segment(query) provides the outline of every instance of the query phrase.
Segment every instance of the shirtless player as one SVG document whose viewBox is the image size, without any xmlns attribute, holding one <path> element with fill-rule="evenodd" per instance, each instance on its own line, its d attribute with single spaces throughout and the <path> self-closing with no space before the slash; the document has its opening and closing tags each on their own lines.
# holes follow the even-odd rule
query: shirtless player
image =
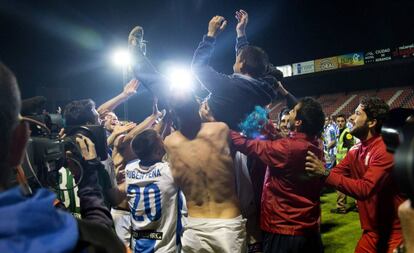
<svg viewBox="0 0 414 253">
<path fill-rule="evenodd" d="M 240 213 L 239 203 L 236 196 L 234 170 L 229 147 L 229 129 L 226 124 L 220 122 L 202 123 L 198 112 L 199 105 L 191 95 L 185 101 L 181 100 L 179 105 L 172 105 L 175 115 L 178 120 L 178 130 L 170 135 L 165 139 L 165 145 L 170 161 L 173 176 L 176 182 L 183 192 L 187 201 L 188 215 L 188 223 L 184 227 L 182 238 L 182 248 L 183 252 L 246 252 L 245 233 L 245 222 Z"/>
</svg>

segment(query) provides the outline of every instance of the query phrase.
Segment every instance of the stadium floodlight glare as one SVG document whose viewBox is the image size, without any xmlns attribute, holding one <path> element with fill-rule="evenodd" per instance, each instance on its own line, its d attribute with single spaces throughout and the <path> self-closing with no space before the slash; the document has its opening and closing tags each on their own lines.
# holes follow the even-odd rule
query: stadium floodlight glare
<svg viewBox="0 0 414 253">
<path fill-rule="evenodd" d="M 121 67 L 125 67 L 131 64 L 132 62 L 132 57 L 128 50 L 126 49 L 118 49 L 114 51 L 112 55 L 112 61 L 115 66 Z"/>
<path fill-rule="evenodd" d="M 170 88 L 171 90 L 180 91 L 189 91 L 193 88 L 193 84 L 194 78 L 192 73 L 190 69 L 185 67 L 177 66 L 173 66 L 175 67 L 170 67 L 167 72 L 167 78 L 169 79 L 170 83 Z"/>
</svg>

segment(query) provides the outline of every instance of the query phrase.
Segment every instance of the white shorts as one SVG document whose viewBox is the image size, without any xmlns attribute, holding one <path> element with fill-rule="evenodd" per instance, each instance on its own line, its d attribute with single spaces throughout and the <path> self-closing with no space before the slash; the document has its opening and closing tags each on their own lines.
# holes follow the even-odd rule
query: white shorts
<svg viewBox="0 0 414 253">
<path fill-rule="evenodd" d="M 187 223 L 184 227 L 181 243 L 182 243 L 182 252 L 186 253 L 195 252 L 210 252 L 235 253 L 240 252 L 244 253 L 247 252 L 246 243 L 246 229 L 245 227 L 246 221 L 241 215 L 232 219 L 220 219 L 196 218 L 188 217 Z"/>
<path fill-rule="evenodd" d="M 115 228 L 116 233 L 117 235 L 124 244 L 128 247 L 130 247 L 131 239 L 131 216 L 129 211 L 113 209 L 111 209 L 111 213 L 113 220 Z"/>
</svg>

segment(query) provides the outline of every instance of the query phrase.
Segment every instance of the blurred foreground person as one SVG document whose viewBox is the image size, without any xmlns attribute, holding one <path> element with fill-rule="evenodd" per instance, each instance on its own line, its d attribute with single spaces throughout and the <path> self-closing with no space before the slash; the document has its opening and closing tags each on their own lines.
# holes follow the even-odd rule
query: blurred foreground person
<svg viewBox="0 0 414 253">
<path fill-rule="evenodd" d="M 77 142 L 82 152 L 84 171 L 84 177 L 79 185 L 78 193 L 81 203 L 81 212 L 83 220 L 77 220 L 72 215 L 54 207 L 55 194 L 42 187 L 32 194 L 23 191 L 21 186 L 9 188 L 9 181 L 12 170 L 21 164 L 29 136 L 29 132 L 27 124 L 19 119 L 19 114 L 21 103 L 19 90 L 15 77 L 7 67 L 0 63 L 0 115 L 0 128 L 2 133 L 0 140 L 0 253 L 15 252 L 126 252 L 126 248 L 109 227 L 113 225 L 108 209 L 104 206 L 100 188 L 97 183 L 96 167 L 99 163 L 96 159 L 96 153 L 92 143 L 89 139 L 83 136 L 77 136 Z"/>
<path fill-rule="evenodd" d="M 398 211 L 398 215 L 400 219 L 403 233 L 404 240 L 404 244 L 402 248 L 399 252 L 404 253 L 414 253 L 414 210 L 412 207 L 411 201 L 409 200 L 404 201 L 399 207 Z"/>
</svg>

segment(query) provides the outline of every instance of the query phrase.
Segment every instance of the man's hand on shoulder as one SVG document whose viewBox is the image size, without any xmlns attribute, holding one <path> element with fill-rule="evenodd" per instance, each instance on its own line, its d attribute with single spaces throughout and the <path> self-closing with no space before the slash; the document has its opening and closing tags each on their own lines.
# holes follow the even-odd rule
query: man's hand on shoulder
<svg viewBox="0 0 414 253">
<path fill-rule="evenodd" d="M 305 170 L 310 174 L 315 176 L 324 177 L 328 177 L 329 175 L 329 170 L 326 169 L 323 162 L 319 160 L 319 159 L 315 154 L 310 151 L 308 151 L 306 158 Z"/>
<path fill-rule="evenodd" d="M 224 17 L 220 16 L 214 16 L 210 21 L 208 27 L 208 31 L 207 36 L 215 38 L 218 35 L 224 30 L 227 24 L 227 22 Z"/>
</svg>

